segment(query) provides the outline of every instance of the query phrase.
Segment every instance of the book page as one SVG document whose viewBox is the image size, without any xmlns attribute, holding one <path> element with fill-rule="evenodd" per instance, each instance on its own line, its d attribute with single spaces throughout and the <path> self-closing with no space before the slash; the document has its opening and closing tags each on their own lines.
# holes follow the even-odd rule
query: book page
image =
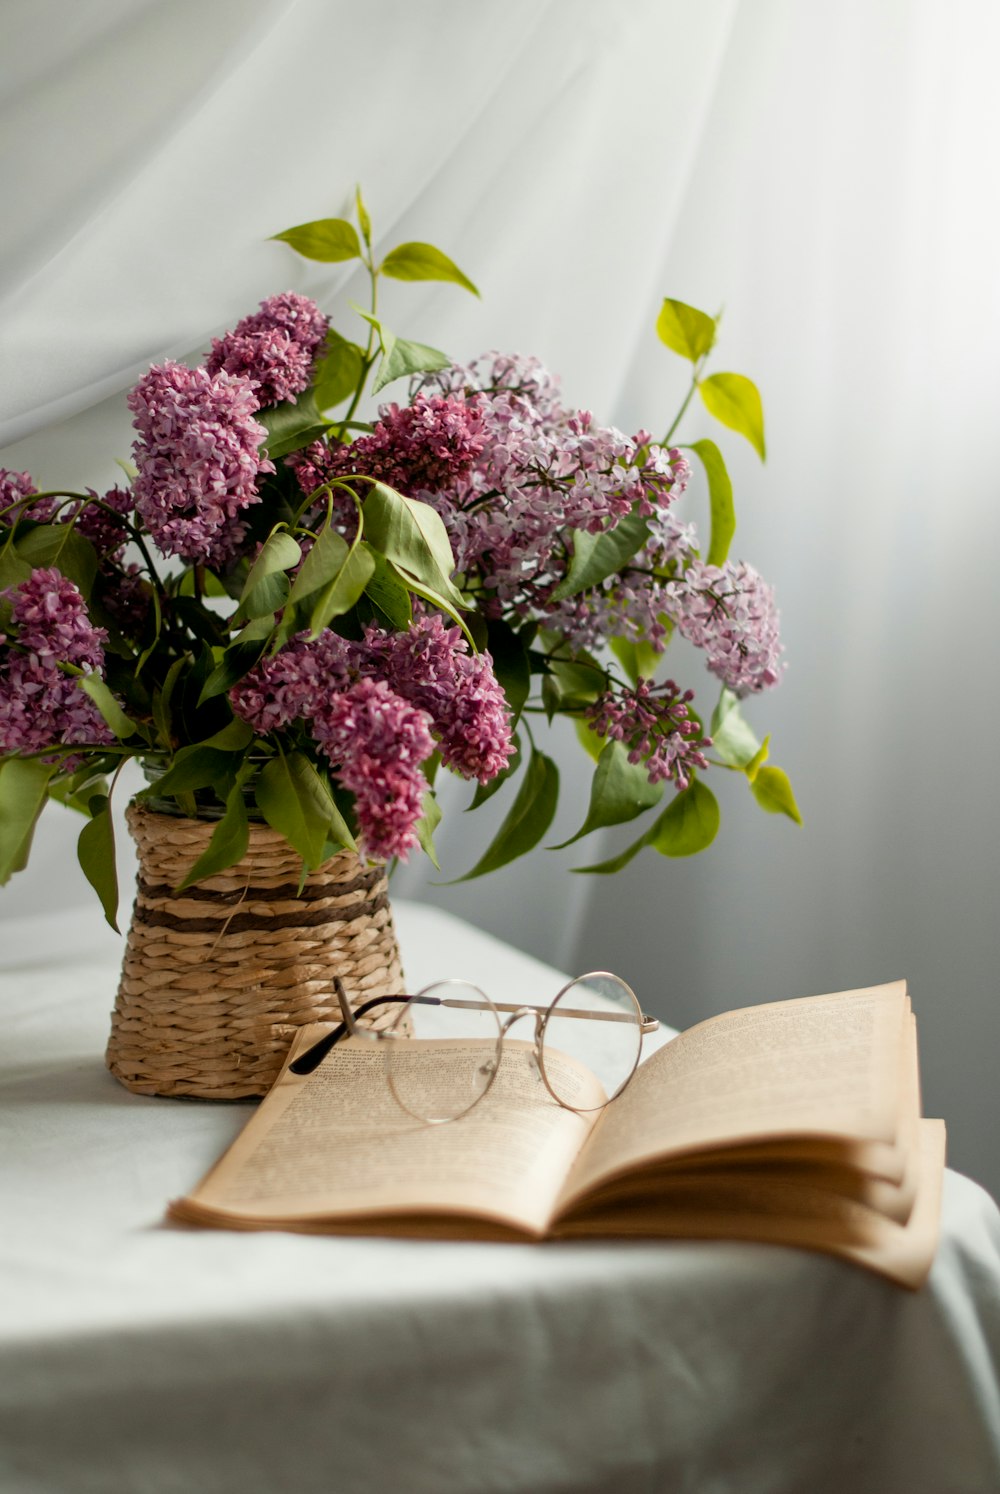
<svg viewBox="0 0 1000 1494">
<path fill-rule="evenodd" d="M 327 1221 L 373 1216 L 455 1214 L 478 1216 L 530 1233 L 542 1234 L 548 1225 L 555 1199 L 593 1122 L 553 1102 L 531 1058 L 531 1044 L 507 1040 L 497 1076 L 487 1095 L 464 1116 L 440 1125 L 419 1121 L 401 1109 L 387 1082 L 382 1044 L 353 1038 L 337 1045 L 312 1076 L 295 1076 L 287 1068 L 231 1148 L 188 1198 L 170 1205 L 171 1217 L 192 1222 L 229 1222 L 239 1227 L 336 1227 Z M 413 1062 L 423 1065 L 429 1102 L 437 1086 L 449 1086 L 457 1065 L 467 1074 L 468 1041 L 413 1041 Z M 561 1082 L 576 1086 L 582 1104 L 599 1104 L 604 1096 L 587 1070 L 566 1060 Z M 288 1061 L 329 1029 L 314 1025 L 298 1034 Z"/>
<path fill-rule="evenodd" d="M 625 1092 L 603 1112 L 575 1166 L 560 1201 L 560 1211 L 588 1191 L 627 1169 L 705 1149 L 809 1135 L 897 1146 L 906 1084 L 905 1047 L 909 1037 L 909 1004 L 903 981 L 892 985 L 751 1007 L 712 1018 L 676 1037 L 641 1065 Z"/>
</svg>

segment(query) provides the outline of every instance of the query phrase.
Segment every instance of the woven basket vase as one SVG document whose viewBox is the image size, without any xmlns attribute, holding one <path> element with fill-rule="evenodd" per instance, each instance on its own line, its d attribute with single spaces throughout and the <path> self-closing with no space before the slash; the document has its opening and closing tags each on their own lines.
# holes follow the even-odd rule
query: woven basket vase
<svg viewBox="0 0 1000 1494">
<path fill-rule="evenodd" d="M 150 1095 L 232 1099 L 264 1095 L 277 1077 L 296 1027 L 313 1022 L 342 1020 L 332 981 L 339 974 L 353 1006 L 376 995 L 402 991 L 403 979 L 383 866 L 363 864 L 351 851 L 338 854 L 309 876 L 299 893 L 300 859 L 281 836 L 263 824 L 251 824 L 247 857 L 232 867 L 177 894 L 174 890 L 209 842 L 214 823 L 156 813 L 132 803 L 126 817 L 140 857 L 137 892 L 106 1056 L 109 1069 L 130 1091 Z M 383 1022 L 393 1017 L 389 1009 L 372 1015 Z"/>
</svg>

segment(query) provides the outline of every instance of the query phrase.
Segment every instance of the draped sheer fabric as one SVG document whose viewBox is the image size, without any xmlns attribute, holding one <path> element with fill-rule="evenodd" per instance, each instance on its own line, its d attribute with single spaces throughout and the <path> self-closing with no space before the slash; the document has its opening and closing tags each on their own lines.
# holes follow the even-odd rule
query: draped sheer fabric
<svg viewBox="0 0 1000 1494">
<path fill-rule="evenodd" d="M 615 964 L 653 1008 L 683 1027 L 714 1008 L 907 975 L 920 1005 L 928 1111 L 948 1116 L 955 1162 L 1000 1188 L 989 1139 L 999 1119 L 989 1057 L 998 1044 L 995 828 L 1000 804 L 991 747 L 1000 724 L 987 661 L 995 624 L 996 349 L 1000 228 L 990 184 L 1000 113 L 990 67 L 1000 45 L 1000 15 L 985 0 L 808 6 L 793 0 L 548 0 L 510 0 L 502 7 L 318 0 L 14 2 L 7 7 L 2 89 L 4 249 L 0 295 L 0 465 L 31 470 L 45 485 L 112 483 L 132 441 L 123 392 L 152 360 L 196 355 L 268 293 L 289 288 L 315 295 L 343 326 L 360 286 L 349 266 L 311 266 L 267 238 L 289 224 L 344 211 L 359 180 L 384 247 L 411 237 L 440 243 L 483 289 L 481 302 L 450 286 L 392 286 L 383 310 L 389 324 L 464 359 L 490 347 L 534 352 L 563 377 L 567 397 L 626 429 L 664 427 L 684 393 L 684 370 L 656 341 L 652 325 L 664 294 L 725 313 L 718 364 L 752 375 L 763 392 L 772 454 L 765 469 L 736 437 L 721 437 L 738 489 L 737 550 L 776 584 L 788 648 L 788 680 L 753 718 L 794 780 L 807 827 L 762 817 L 739 782 L 723 782 L 720 842 L 696 862 L 667 863 L 648 850 L 612 881 L 567 874 L 626 843 L 628 827 L 556 857 L 544 850 L 487 880 L 445 889 L 427 863 L 402 869 L 398 892 L 442 904 L 567 969 Z M 0 897 L 0 917 L 91 896 L 72 868 L 72 825 L 48 811 L 32 868 Z M 489 809 L 464 818 L 456 795 L 438 838 L 449 877 L 472 866 L 490 829 Z M 557 746 L 564 788 L 553 841 L 573 833 L 585 813 L 589 773 L 568 739 Z M 670 669 L 712 709 L 700 662 L 680 651 Z M 695 411 L 683 431 L 692 440 L 712 429 Z"/>
</svg>

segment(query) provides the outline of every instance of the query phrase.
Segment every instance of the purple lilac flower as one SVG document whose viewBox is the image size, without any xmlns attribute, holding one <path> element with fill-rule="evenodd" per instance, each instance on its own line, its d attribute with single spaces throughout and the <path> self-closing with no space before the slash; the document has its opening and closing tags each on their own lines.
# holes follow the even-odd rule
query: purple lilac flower
<svg viewBox="0 0 1000 1494">
<path fill-rule="evenodd" d="M 122 634 L 131 639 L 140 638 L 149 619 L 152 603 L 152 588 L 136 563 L 101 566 L 99 575 L 103 584 L 100 599 L 106 613 Z"/>
<path fill-rule="evenodd" d="M 668 586 L 668 608 L 682 636 L 708 653 L 708 668 L 741 698 L 779 683 L 782 667 L 780 657 L 782 650 L 773 590 L 752 567 L 742 562 L 713 566 L 695 560 L 680 579 Z"/>
<path fill-rule="evenodd" d="M 92 501 L 81 500 L 64 513 L 66 520 L 73 520 L 77 531 L 90 541 L 101 558 L 119 559 L 128 541 L 128 533 L 124 520 L 134 512 L 135 500 L 132 491 L 115 486 L 102 495 L 99 501 L 96 492 L 89 490 Z"/>
<path fill-rule="evenodd" d="M 115 740 L 92 701 L 80 689 L 77 677 L 63 672 L 59 665 L 70 664 L 89 672 L 102 672 L 104 631 L 91 624 L 79 589 L 54 568 L 38 568 L 21 584 L 2 593 L 12 604 L 13 639 L 4 639 L 0 654 L 0 752 L 33 752 L 63 744 L 109 744 Z M 64 767 L 73 767 L 79 759 L 74 755 L 63 760 Z"/>
<path fill-rule="evenodd" d="M 373 857 L 407 859 L 408 853 L 418 842 L 415 826 L 420 817 L 427 783 L 419 765 L 434 751 L 425 713 L 404 701 L 383 681 L 364 677 L 330 698 L 312 721 L 318 745 L 332 762 L 334 776 L 354 795 L 359 828 L 366 852 Z"/>
<path fill-rule="evenodd" d="M 161 551 L 189 561 L 223 565 L 234 557 L 247 532 L 237 515 L 260 500 L 255 484 L 259 475 L 275 471 L 272 463 L 258 453 L 268 433 L 253 417 L 259 402 L 248 379 L 222 372 L 213 377 L 206 371 L 168 362 L 150 369 L 127 398 L 141 439 L 132 446 L 139 473 L 134 486 L 137 510 Z"/>
<path fill-rule="evenodd" d="M 513 750 L 509 713 L 502 688 L 496 678 L 489 653 L 471 654 L 459 627 L 446 628 L 439 614 L 427 614 L 416 617 L 407 632 L 388 634 L 368 628 L 364 639 L 370 651 L 371 663 L 399 695 L 429 715 L 445 765 L 462 775 L 486 783 L 505 767 Z"/>
<path fill-rule="evenodd" d="M 309 298 L 289 292 L 262 300 L 258 312 L 241 320 L 233 331 L 214 341 L 204 367 L 213 375 L 223 372 L 247 377 L 254 385 L 260 405 L 266 406 L 294 398 L 311 382 L 316 356 L 322 347 L 330 322 Z"/>
<path fill-rule="evenodd" d="M 37 494 L 38 490 L 28 472 L 17 472 L 0 467 L 0 523 L 10 526 L 22 518 L 28 518 L 40 522 L 46 522 L 53 516 L 58 500 L 53 496 L 44 497 L 32 503 L 25 501 Z"/>
<path fill-rule="evenodd" d="M 229 698 L 234 711 L 260 735 L 286 727 L 296 720 L 312 721 L 331 696 L 347 688 L 359 675 L 360 646 L 327 629 L 311 642 L 307 633 L 298 634 L 276 654 L 260 661 L 230 692 Z"/>
<path fill-rule="evenodd" d="M 679 791 L 688 788 L 694 768 L 707 768 L 708 763 L 701 749 L 711 744 L 711 738 L 701 737 L 699 724 L 690 718 L 688 708 L 694 694 L 690 690 L 682 693 L 671 679 L 658 686 L 641 677 L 634 689 L 624 687 L 608 692 L 586 710 L 587 721 L 598 735 L 623 742 L 628 749 L 628 762 L 645 764 L 651 782 L 672 780 Z"/>
</svg>

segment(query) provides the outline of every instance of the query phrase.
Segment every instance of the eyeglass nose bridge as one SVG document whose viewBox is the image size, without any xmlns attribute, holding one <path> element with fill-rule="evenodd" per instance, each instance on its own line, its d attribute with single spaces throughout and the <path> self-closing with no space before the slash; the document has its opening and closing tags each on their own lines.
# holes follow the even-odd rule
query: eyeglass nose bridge
<svg viewBox="0 0 1000 1494">
<path fill-rule="evenodd" d="M 500 1041 L 501 1045 L 513 1026 L 523 1017 L 533 1018 L 534 1027 L 533 1046 L 533 1057 L 539 1076 L 542 1072 L 542 1044 L 548 1011 L 529 1006 L 524 1006 L 511 1013 L 500 1026 Z"/>
</svg>

